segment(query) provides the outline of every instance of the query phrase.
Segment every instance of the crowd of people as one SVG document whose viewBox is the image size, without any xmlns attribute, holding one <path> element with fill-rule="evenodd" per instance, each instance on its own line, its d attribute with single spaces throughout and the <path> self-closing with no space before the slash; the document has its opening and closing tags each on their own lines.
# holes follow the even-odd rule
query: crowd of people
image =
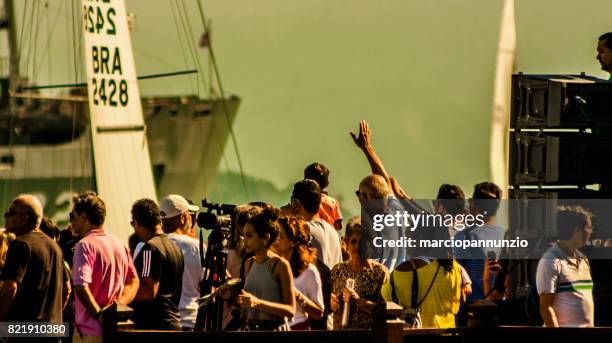
<svg viewBox="0 0 612 343">
<path fill-rule="evenodd" d="M 238 291 L 223 293 L 224 309 L 223 327 L 227 330 L 309 330 L 370 329 L 374 320 L 371 309 L 379 302 L 392 301 L 405 308 L 405 318 L 413 327 L 450 328 L 462 324 L 460 307 L 480 300 L 504 297 L 504 272 L 492 279 L 490 269 L 498 263 L 480 248 L 466 252 L 448 250 L 446 256 L 435 255 L 423 248 L 376 248 L 370 243 L 376 235 L 394 241 L 412 233 L 401 227 L 388 227 L 380 231 L 372 230 L 372 213 L 425 212 L 388 173 L 372 146 L 370 126 L 361 121 L 358 133 L 351 133 L 354 142 L 370 163 L 371 173 L 362 179 L 356 192 L 363 215 L 348 219 L 342 238 L 343 220 L 338 201 L 324 191 L 329 183 L 329 170 L 319 162 L 306 167 L 303 179 L 295 184 L 288 204 L 278 209 L 269 204 L 256 202 L 238 206 L 232 219 L 235 235 L 227 244 L 227 275 L 243 280 Z M 105 231 L 106 205 L 94 192 L 74 196 L 69 230 L 60 230 L 43 215 L 43 207 L 37 198 L 28 194 L 17 196 L 4 216 L 7 230 L 0 232 L 0 321 L 73 322 L 73 341 L 101 341 L 103 312 L 115 304 L 130 305 L 134 310 L 133 320 L 135 329 L 176 330 L 195 330 L 201 283 L 207 271 L 202 266 L 199 240 L 195 239 L 195 215 L 200 209 L 180 195 L 169 195 L 157 202 L 151 199 L 136 200 L 131 209 L 133 233 L 128 246 Z M 593 326 L 592 284 L 588 260 L 579 250 L 589 238 L 591 227 L 590 213 L 578 206 L 559 209 L 559 240 L 546 253 L 537 268 L 537 290 L 542 318 L 545 326 Z M 501 239 L 505 231 L 494 219 L 503 193 L 494 183 L 484 182 L 475 185 L 469 204 L 461 187 L 445 184 L 440 187 L 433 212 L 443 214 L 471 213 L 484 215 L 485 224 L 460 230 L 452 225 L 441 230 L 445 238 Z"/>
</svg>

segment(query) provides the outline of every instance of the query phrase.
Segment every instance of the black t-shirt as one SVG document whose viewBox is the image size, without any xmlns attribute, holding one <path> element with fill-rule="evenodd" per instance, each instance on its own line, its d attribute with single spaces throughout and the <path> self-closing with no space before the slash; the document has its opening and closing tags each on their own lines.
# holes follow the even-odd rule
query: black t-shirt
<svg viewBox="0 0 612 343">
<path fill-rule="evenodd" d="M 4 268 L 0 276 L 0 280 L 15 280 L 18 284 L 17 292 L 5 321 L 17 322 L 22 321 L 62 322 L 62 296 L 64 273 L 62 252 L 59 246 L 45 234 L 39 231 L 32 231 L 18 237 L 10 243 Z"/>
<path fill-rule="evenodd" d="M 176 244 L 164 234 L 151 238 L 143 247 L 134 261 L 140 278 L 150 277 L 160 282 L 155 300 L 150 301 L 133 302 L 135 329 L 180 330 L 180 318 L 178 310 L 182 289 L 183 259 L 182 252 Z"/>
</svg>

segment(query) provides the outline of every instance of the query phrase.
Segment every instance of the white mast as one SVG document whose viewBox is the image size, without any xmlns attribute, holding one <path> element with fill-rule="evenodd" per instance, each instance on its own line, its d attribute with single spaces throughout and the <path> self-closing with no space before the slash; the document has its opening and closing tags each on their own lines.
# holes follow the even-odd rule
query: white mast
<svg viewBox="0 0 612 343">
<path fill-rule="evenodd" d="M 154 184 L 134 61 L 124 0 L 82 0 L 82 13 L 89 102 L 93 151 L 97 192 L 106 203 L 107 213 L 104 229 L 125 241 L 133 231 L 130 225 L 132 203 L 136 200 L 145 197 L 157 200 Z"/>
<path fill-rule="evenodd" d="M 509 150 L 508 144 L 509 138 L 509 126 L 511 95 L 511 78 L 514 71 L 516 44 L 516 35 L 514 5 L 514 0 L 504 0 L 498 49 L 495 76 L 493 107 L 491 125 L 490 158 L 490 169 L 492 181 L 498 185 L 503 190 L 504 198 L 508 198 Z"/>
</svg>

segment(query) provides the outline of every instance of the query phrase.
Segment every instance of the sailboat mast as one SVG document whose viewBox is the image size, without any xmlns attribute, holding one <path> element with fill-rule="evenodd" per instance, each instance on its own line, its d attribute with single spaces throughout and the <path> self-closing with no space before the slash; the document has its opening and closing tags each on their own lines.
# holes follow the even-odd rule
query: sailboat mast
<svg viewBox="0 0 612 343">
<path fill-rule="evenodd" d="M 17 42 L 15 13 L 13 0 L 4 0 L 5 6 L 5 10 L 9 51 L 9 89 L 12 93 L 17 89 L 19 78 L 19 58 Z"/>
</svg>

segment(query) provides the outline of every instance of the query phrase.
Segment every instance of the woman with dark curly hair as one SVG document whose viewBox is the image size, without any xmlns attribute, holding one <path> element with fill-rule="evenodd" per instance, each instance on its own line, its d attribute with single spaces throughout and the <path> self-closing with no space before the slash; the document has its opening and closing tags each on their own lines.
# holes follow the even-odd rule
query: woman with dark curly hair
<svg viewBox="0 0 612 343">
<path fill-rule="evenodd" d="M 244 311 L 242 316 L 246 321 L 246 325 L 249 330 L 274 330 L 289 329 L 284 324 L 288 323 L 288 318 L 293 318 L 295 311 L 295 298 L 292 272 L 289 262 L 269 250 L 279 234 L 278 210 L 269 205 L 262 207 L 262 211 L 248 220 L 245 226 L 244 244 L 247 251 L 255 255 L 246 262 L 245 282 L 243 291 L 238 297 L 237 301 Z"/>
<path fill-rule="evenodd" d="M 290 325 L 292 330 L 311 330 L 309 318 L 319 320 L 323 317 L 324 303 L 321 278 L 317 268 L 313 263 L 316 259 L 316 251 L 310 244 L 310 237 L 309 230 L 305 221 L 294 217 L 282 217 L 279 219 L 280 227 L 279 236 L 273 246 L 274 251 L 289 262 L 294 278 L 294 290 L 296 297 L 297 306 L 295 315 L 289 325 Z"/>
<path fill-rule="evenodd" d="M 347 224 L 344 238 L 349 255 L 349 260 L 335 265 L 331 272 L 332 287 L 331 308 L 334 313 L 334 329 L 371 329 L 373 318 L 369 311 L 381 298 L 380 292 L 388 274 L 387 268 L 380 263 L 369 259 L 372 249 L 371 244 L 372 240 L 371 233 L 362 228 L 360 217 L 352 217 Z M 342 314 L 344 306 L 349 306 L 348 325 L 342 325 Z M 353 289 L 346 287 L 348 278 L 354 280 L 354 285 Z"/>
</svg>

